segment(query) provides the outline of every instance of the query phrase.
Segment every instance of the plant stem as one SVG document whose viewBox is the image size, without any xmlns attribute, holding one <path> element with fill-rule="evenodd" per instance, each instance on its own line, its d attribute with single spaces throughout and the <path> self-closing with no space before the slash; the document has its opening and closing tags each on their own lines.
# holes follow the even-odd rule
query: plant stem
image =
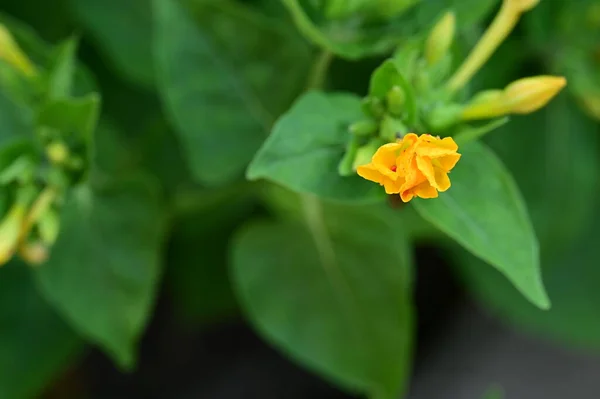
<svg viewBox="0 0 600 399">
<path fill-rule="evenodd" d="M 460 67 L 450 79 L 448 83 L 448 87 L 450 91 L 454 92 L 462 88 L 487 61 L 493 53 L 505 39 L 515 26 L 519 18 L 520 13 L 518 12 L 505 1 L 493 21 L 467 58 Z"/>
<path fill-rule="evenodd" d="M 326 79 L 328 70 L 332 60 L 333 60 L 333 54 L 327 50 L 323 50 L 318 56 L 315 61 L 310 75 L 307 82 L 307 90 L 314 89 L 320 89 L 324 86 Z"/>
</svg>

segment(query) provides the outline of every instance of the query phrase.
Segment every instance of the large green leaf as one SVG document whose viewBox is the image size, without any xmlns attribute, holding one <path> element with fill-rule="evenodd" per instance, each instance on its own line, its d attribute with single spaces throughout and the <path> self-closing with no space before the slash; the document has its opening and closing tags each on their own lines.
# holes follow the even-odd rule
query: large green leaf
<svg viewBox="0 0 600 399">
<path fill-rule="evenodd" d="M 94 71 L 102 90 L 102 119 L 95 135 L 91 158 L 94 166 L 93 177 L 97 183 L 125 174 L 136 173 L 136 169 L 142 169 L 158 178 L 168 193 L 174 193 L 178 187 L 188 184 L 192 179 L 178 139 L 166 120 L 157 93 L 149 91 L 117 77 L 104 67 L 98 65 Z"/>
<path fill-rule="evenodd" d="M 94 80 L 90 73 L 83 64 L 79 63 L 69 66 L 69 51 L 74 51 L 74 48 L 69 49 L 69 40 L 62 42 L 55 47 L 42 40 L 30 26 L 11 17 L 0 13 L 0 22 L 7 27 L 21 48 L 37 67 L 40 72 L 40 78 L 32 86 L 30 81 L 24 83 L 32 93 L 28 93 L 35 98 L 41 93 L 34 92 L 40 89 L 46 89 L 59 82 L 56 79 L 62 74 L 61 78 L 65 77 L 64 73 L 70 69 L 73 74 L 73 81 L 69 82 L 63 80 L 61 84 L 70 83 L 71 94 L 75 96 L 82 96 L 87 94 L 92 91 L 97 91 Z M 50 18 L 44 17 L 47 21 Z"/>
<path fill-rule="evenodd" d="M 308 54 L 304 45 L 296 37 L 265 19 L 257 19 L 249 10 L 225 7 L 226 2 L 202 2 L 196 11 L 198 22 L 174 0 L 155 0 L 154 5 L 156 25 L 155 40 L 155 55 L 158 83 L 166 110 L 181 138 L 192 172 L 202 182 L 208 184 L 220 184 L 240 176 L 269 130 L 274 117 L 285 109 L 292 97 L 299 89 L 299 77 L 304 78 L 307 67 Z"/>
<path fill-rule="evenodd" d="M 335 205 L 323 206 L 315 197 L 303 199 L 307 225 L 290 222 L 280 223 L 267 221 L 252 223 L 242 230 L 233 243 L 233 276 L 240 299 L 248 317 L 265 337 L 294 359 L 347 389 L 367 393 L 371 398 L 396 399 L 406 387 L 411 362 L 413 326 L 411 312 L 410 249 L 402 230 L 389 224 L 376 208 Z"/>
<path fill-rule="evenodd" d="M 483 145 L 476 142 L 472 142 L 460 148 L 462 157 L 451 175 L 452 187 L 438 198 L 426 200 L 417 199 L 413 202 L 416 210 L 426 219 L 474 254 L 500 270 L 528 299 L 541 308 L 549 308 L 550 304 L 541 279 L 540 271 L 538 243 L 525 206 L 518 189 L 511 176 L 497 157 Z"/>
<path fill-rule="evenodd" d="M 247 172 L 248 179 L 265 178 L 300 193 L 310 193 L 322 198 L 351 202 L 365 202 L 382 200 L 385 194 L 382 188 L 357 176 L 343 177 L 338 174 L 338 165 L 344 154 L 350 135 L 348 128 L 350 124 L 362 118 L 361 103 L 359 97 L 348 94 L 327 94 L 320 92 L 309 92 L 298 100 L 290 110 L 278 120 L 271 134 L 252 162 Z"/>
<path fill-rule="evenodd" d="M 533 306 L 521 297 L 512 286 L 493 269 L 485 267 L 482 262 L 466 253 L 455 252 L 458 269 L 470 292 L 497 315 L 523 330 L 551 338 L 557 341 L 574 347 L 592 349 L 600 353 L 600 320 L 598 316 L 598 310 L 600 306 L 600 292 L 597 285 L 600 280 L 600 270 L 597 263 L 600 258 L 599 234 L 597 225 L 593 223 L 573 246 L 571 250 L 565 252 L 561 255 L 543 256 L 543 272 L 545 285 L 552 300 L 552 310 L 542 311 Z M 600 215 L 596 214 L 593 220 L 597 220 Z"/>
<path fill-rule="evenodd" d="M 70 364 L 74 361 L 82 348 L 83 341 L 61 320 L 47 303 L 40 297 L 32 280 L 30 271 L 25 264 L 15 262 L 0 270 L 0 399 L 19 399 L 35 397 Z"/>
<path fill-rule="evenodd" d="M 92 190 L 89 186 L 83 185 L 73 190 L 66 202 L 61 217 L 61 231 L 48 262 L 38 270 L 37 276 L 42 292 L 55 307 L 81 334 L 107 351 L 123 368 L 131 368 L 135 360 L 136 345 L 150 315 L 160 274 L 160 254 L 163 238 L 164 217 L 161 205 L 153 186 L 140 179 L 136 181 L 124 181 L 100 192 Z"/>
<path fill-rule="evenodd" d="M 154 66 L 152 54 L 152 7 L 151 0 L 129 0 L 124 2 L 120 0 L 104 0 L 100 2 L 93 0 L 70 0 L 69 2 L 79 20 L 97 41 L 102 49 L 120 71 L 131 80 L 142 85 L 151 86 L 154 82 Z"/>
<path fill-rule="evenodd" d="M 81 98 L 63 98 L 50 101 L 41 106 L 37 118 L 37 124 L 59 130 L 68 135 L 72 134 L 88 140 L 92 137 L 92 133 L 96 127 L 100 110 L 100 96 L 96 93 L 91 93 L 86 96 Z"/>
<path fill-rule="evenodd" d="M 77 56 L 78 40 L 75 38 L 70 38 L 59 45 L 55 51 L 52 64 L 49 69 L 48 76 L 48 87 L 47 94 L 50 99 L 55 99 L 71 96 L 74 83 L 77 64 Z"/>
<path fill-rule="evenodd" d="M 390 52 L 393 48 L 412 36 L 427 34 L 429 29 L 441 16 L 446 11 L 453 10 L 457 16 L 457 20 L 460 27 L 467 28 L 480 21 L 482 17 L 492 10 L 499 0 L 446 0 L 428 1 L 424 0 L 416 1 L 416 5 L 406 8 L 396 15 L 387 15 L 382 18 L 365 18 L 365 12 L 360 12 L 347 18 L 330 20 L 321 10 L 308 0 L 282 0 L 288 9 L 300 31 L 312 42 L 344 58 L 356 59 L 368 56 Z"/>
<path fill-rule="evenodd" d="M 178 201 L 178 216 L 174 221 L 167 256 L 167 276 L 170 293 L 177 314 L 186 322 L 212 322 L 229 317 L 237 312 L 237 303 L 233 294 L 227 266 L 230 235 L 246 219 L 254 204 L 249 192 L 238 185 L 226 188 L 215 191 L 203 190 L 194 194 L 181 192 Z"/>
<path fill-rule="evenodd" d="M 1 147 L 16 140 L 21 140 L 25 138 L 33 137 L 33 120 L 32 115 L 29 109 L 14 102 L 1 91 L 0 92 L 0 147 Z"/>
<path fill-rule="evenodd" d="M 567 95 L 563 94 L 551 102 L 545 109 L 525 117 L 515 118 L 508 124 L 489 135 L 486 140 L 498 154 L 513 175 L 525 198 L 543 252 L 558 253 L 570 246 L 573 239 L 579 235 L 596 206 L 596 195 L 600 182 L 600 159 L 597 154 L 600 137 L 597 123 L 589 119 L 572 103 Z"/>
<path fill-rule="evenodd" d="M 544 281 L 553 304 L 549 312 L 539 311 L 515 294 L 515 290 L 497 273 L 482 267 L 481 262 L 465 254 L 458 253 L 458 265 L 467 287 L 477 298 L 510 322 L 524 328 L 571 344 L 589 346 L 600 349 L 600 325 L 597 314 L 600 298 L 597 288 L 599 278 L 597 264 L 600 254 L 597 243 L 600 237 L 594 221 L 599 219 L 597 209 L 600 175 L 600 161 L 597 154 L 598 142 L 598 125 L 580 113 L 566 96 L 559 96 L 544 110 L 523 118 L 517 118 L 508 126 L 491 135 L 487 141 L 500 153 L 521 187 L 532 214 L 532 221 L 540 239 L 542 266 Z"/>
</svg>

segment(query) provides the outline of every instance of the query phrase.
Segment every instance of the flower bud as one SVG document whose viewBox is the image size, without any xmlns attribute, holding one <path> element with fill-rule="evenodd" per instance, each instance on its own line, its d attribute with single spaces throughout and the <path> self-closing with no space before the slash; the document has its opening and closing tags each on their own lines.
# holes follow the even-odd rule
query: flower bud
<svg viewBox="0 0 600 399">
<path fill-rule="evenodd" d="M 355 172 L 359 166 L 363 165 L 368 164 L 371 160 L 376 151 L 386 142 L 382 140 L 377 138 L 372 140 L 367 144 L 359 148 L 356 153 L 352 168 Z"/>
<path fill-rule="evenodd" d="M 546 105 L 566 84 L 566 79 L 563 77 L 547 76 L 538 76 L 520 79 L 510 84 L 501 92 L 496 90 L 484 92 L 476 96 L 472 102 L 464 108 L 462 115 L 463 120 L 485 119 L 510 114 L 527 114 L 535 111 Z"/>
<path fill-rule="evenodd" d="M 55 164 L 62 164 L 66 162 L 69 156 L 69 149 L 64 143 L 57 141 L 51 143 L 47 146 L 46 151 L 48 157 L 51 162 Z"/>
<path fill-rule="evenodd" d="M 352 124 L 349 128 L 350 133 L 356 136 L 367 136 L 374 135 L 377 131 L 378 125 L 375 121 L 371 120 L 362 120 L 364 121 L 359 121 Z"/>
<path fill-rule="evenodd" d="M 357 151 L 359 147 L 359 137 L 353 136 L 346 146 L 346 150 L 344 156 L 338 165 L 338 173 L 342 176 L 351 176 L 354 172 L 352 167 Z"/>
<path fill-rule="evenodd" d="M 379 98 L 375 97 L 366 97 L 362 102 L 362 109 L 365 114 L 371 116 L 375 118 L 381 118 L 385 114 L 385 110 L 384 106 L 382 102 Z"/>
<path fill-rule="evenodd" d="M 6 264 L 12 257 L 18 244 L 21 234 L 21 228 L 25 215 L 26 207 L 19 203 L 15 203 L 9 211 L 8 213 L 0 223 L 0 266 Z"/>
<path fill-rule="evenodd" d="M 425 57 L 429 65 L 434 64 L 444 57 L 447 53 L 454 39 L 456 20 L 454 13 L 448 11 L 437 23 L 432 30 L 425 44 Z"/>
<path fill-rule="evenodd" d="M 393 117 L 386 115 L 383 119 L 380 128 L 379 136 L 386 142 L 394 142 L 400 137 L 407 133 L 408 133 L 408 128 L 404 125 L 402 121 Z"/>
<path fill-rule="evenodd" d="M 33 76 L 36 72 L 35 67 L 25 54 L 21 50 L 11 34 L 4 25 L 0 24 L 0 58 L 27 76 Z"/>
<path fill-rule="evenodd" d="M 39 242 L 29 242 L 22 245 L 19 249 L 19 255 L 27 264 L 36 266 L 43 263 L 47 260 L 49 256 L 49 252 L 48 248 L 43 243 Z"/>
<path fill-rule="evenodd" d="M 566 80 L 564 77 L 548 76 L 538 76 L 528 78 L 520 79 L 510 84 L 505 90 L 506 100 L 511 106 L 511 113 L 524 114 L 533 112 L 543 107 L 566 86 Z"/>
<path fill-rule="evenodd" d="M 395 116 L 400 117 L 404 109 L 405 97 L 404 91 L 398 86 L 393 86 L 387 94 L 386 99 L 388 112 Z"/>
</svg>

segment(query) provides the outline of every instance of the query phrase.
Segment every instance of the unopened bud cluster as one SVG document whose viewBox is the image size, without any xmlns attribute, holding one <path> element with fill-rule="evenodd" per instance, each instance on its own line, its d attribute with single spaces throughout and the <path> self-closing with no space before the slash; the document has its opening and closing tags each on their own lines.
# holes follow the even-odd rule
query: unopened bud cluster
<svg viewBox="0 0 600 399">
<path fill-rule="evenodd" d="M 349 127 L 350 138 L 343 158 L 339 165 L 339 173 L 344 176 L 355 175 L 357 167 L 368 161 L 382 144 L 394 142 L 409 132 L 422 133 L 434 132 L 442 136 L 455 136 L 458 141 L 476 139 L 472 134 L 460 134 L 471 130 L 467 124 L 473 121 L 502 117 L 513 114 L 527 114 L 542 108 L 566 86 L 566 79 L 558 76 L 538 76 L 519 79 L 511 83 L 503 89 L 486 90 L 475 94 L 469 101 L 456 102 L 457 95 L 513 29 L 521 15 L 537 5 L 540 0 L 504 0 L 496 17 L 467 58 L 452 75 L 452 49 L 456 28 L 456 19 L 453 13 L 449 12 L 442 16 L 424 41 L 408 43 L 399 49 L 373 73 L 369 95 L 363 101 L 364 120 L 357 121 Z M 479 127 L 481 133 L 490 131 Z M 498 123 L 489 123 L 496 128 Z"/>
<path fill-rule="evenodd" d="M 20 135 L 8 144 L 4 143 L 0 148 L 0 266 L 17 256 L 29 264 L 35 265 L 45 262 L 49 256 L 51 248 L 57 239 L 60 229 L 60 212 L 67 190 L 83 177 L 85 161 L 84 148 L 71 134 L 44 126 L 38 125 L 25 135 Z M 0 25 L 0 61 L 27 80 L 38 76 L 38 68 L 18 46 L 11 34 L 4 26 Z M 0 81 L 0 89 L 10 102 L 14 100 L 6 92 Z M 30 80 L 35 85 L 35 79 Z"/>
</svg>

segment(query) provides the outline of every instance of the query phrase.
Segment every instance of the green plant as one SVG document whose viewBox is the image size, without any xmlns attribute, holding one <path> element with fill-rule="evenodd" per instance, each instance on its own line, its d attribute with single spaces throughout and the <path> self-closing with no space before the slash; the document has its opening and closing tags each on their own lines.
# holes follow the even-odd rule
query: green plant
<svg viewBox="0 0 600 399">
<path fill-rule="evenodd" d="M 0 327 L 0 384 L 0 398 L 34 397 L 82 354 L 85 343 L 99 347 L 125 372 L 135 369 L 139 341 L 151 317 L 160 285 L 164 280 L 178 315 L 192 323 L 209 323 L 240 311 L 265 339 L 292 359 L 343 389 L 377 399 L 397 398 L 407 391 L 414 349 L 415 312 L 413 294 L 416 273 L 412 247 L 423 240 L 433 242 L 453 260 L 466 288 L 509 321 L 571 344 L 597 348 L 596 297 L 594 206 L 598 184 L 597 123 L 580 112 L 572 96 L 594 117 L 594 47 L 586 39 L 588 32 L 572 25 L 583 16 L 564 1 L 511 0 L 378 1 L 296 0 L 133 0 L 129 1 L 55 0 L 57 12 L 50 22 L 34 0 L 12 3 L 0 20 L 0 250 Z M 509 36 L 519 21 L 526 41 Z M 559 47 L 551 52 L 549 42 L 564 31 Z M 369 57 L 375 65 L 359 71 Z M 82 28 L 82 36 L 70 36 L 75 28 Z"/>
</svg>

